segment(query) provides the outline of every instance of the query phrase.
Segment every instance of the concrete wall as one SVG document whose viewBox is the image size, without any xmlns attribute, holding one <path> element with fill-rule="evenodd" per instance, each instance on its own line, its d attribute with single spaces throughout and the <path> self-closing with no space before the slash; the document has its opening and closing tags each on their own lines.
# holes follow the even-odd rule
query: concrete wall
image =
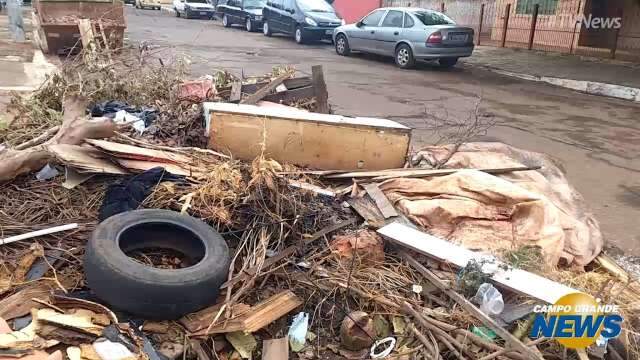
<svg viewBox="0 0 640 360">
<path fill-rule="evenodd" d="M 343 19 L 344 18 L 347 23 L 354 23 L 360 20 L 364 16 L 374 9 L 381 7 L 381 0 L 336 0 L 333 2 L 333 6 Z"/>
</svg>

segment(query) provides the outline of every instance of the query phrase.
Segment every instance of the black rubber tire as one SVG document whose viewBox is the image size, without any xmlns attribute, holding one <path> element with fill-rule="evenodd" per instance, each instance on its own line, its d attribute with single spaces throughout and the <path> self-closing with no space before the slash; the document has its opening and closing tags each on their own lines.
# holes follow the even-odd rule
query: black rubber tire
<svg viewBox="0 0 640 360">
<path fill-rule="evenodd" d="M 450 68 L 456 65 L 458 58 L 441 58 L 438 60 L 440 67 L 445 68 Z"/>
<path fill-rule="evenodd" d="M 303 29 L 299 26 L 296 26 L 295 30 L 294 31 L 294 39 L 297 44 L 305 44 L 307 41 L 307 39 L 305 38 Z M 298 33 L 299 31 L 299 35 L 298 37 Z"/>
<path fill-rule="evenodd" d="M 176 9 L 178 8 L 174 8 L 176 14 L 177 15 L 175 16 L 179 18 L 180 16 L 180 14 L 178 10 Z"/>
<path fill-rule="evenodd" d="M 145 209 L 131 211 L 114 215 L 98 225 L 86 247 L 84 266 L 88 286 L 96 296 L 116 309 L 151 319 L 172 320 L 214 304 L 217 298 L 220 286 L 226 281 L 230 260 L 227 244 L 221 236 L 208 225 L 200 220 L 168 210 Z M 196 263 L 192 266 L 179 269 L 159 269 L 139 263 L 127 256 L 125 252 L 142 248 L 166 248 L 181 252 Z M 176 235 L 176 228 L 182 232 Z M 127 247 L 124 251 L 120 245 Z"/>
<path fill-rule="evenodd" d="M 263 35 L 270 37 L 274 34 L 273 33 L 270 26 L 268 21 L 266 20 L 264 20 L 263 27 Z"/>
<path fill-rule="evenodd" d="M 415 60 L 412 49 L 409 45 L 402 43 L 396 49 L 395 55 L 394 59 L 397 66 L 403 69 L 412 69 L 415 65 Z M 400 60 L 400 56 L 406 54 L 406 60 Z M 405 59 L 404 55 L 402 58 Z"/>
<path fill-rule="evenodd" d="M 253 21 L 248 17 L 245 22 L 245 28 L 247 32 L 251 32 L 255 31 L 255 25 L 253 25 Z"/>
<path fill-rule="evenodd" d="M 222 22 L 224 27 L 231 27 L 231 22 L 226 14 L 224 14 L 223 17 Z"/>
<path fill-rule="evenodd" d="M 351 52 L 347 37 L 343 34 L 338 34 L 336 37 L 335 45 L 335 49 L 337 54 L 343 56 L 348 56 L 352 53 Z M 338 46 L 343 40 L 343 47 Z"/>
</svg>

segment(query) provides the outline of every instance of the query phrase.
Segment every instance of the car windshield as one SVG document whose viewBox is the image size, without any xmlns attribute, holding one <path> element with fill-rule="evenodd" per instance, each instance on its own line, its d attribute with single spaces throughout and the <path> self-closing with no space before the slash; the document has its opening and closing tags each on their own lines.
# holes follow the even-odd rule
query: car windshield
<svg viewBox="0 0 640 360">
<path fill-rule="evenodd" d="M 333 13 L 334 11 L 333 7 L 324 0 L 297 0 L 298 5 L 303 12 L 320 12 Z"/>
<path fill-rule="evenodd" d="M 264 8 L 266 1 L 264 0 L 245 0 L 244 4 L 244 8 L 251 9 L 259 9 Z"/>
<path fill-rule="evenodd" d="M 445 15 L 441 13 L 429 11 L 412 11 L 411 13 L 419 19 L 423 24 L 428 26 L 435 25 L 440 25 L 455 24 L 453 20 L 449 18 Z"/>
</svg>

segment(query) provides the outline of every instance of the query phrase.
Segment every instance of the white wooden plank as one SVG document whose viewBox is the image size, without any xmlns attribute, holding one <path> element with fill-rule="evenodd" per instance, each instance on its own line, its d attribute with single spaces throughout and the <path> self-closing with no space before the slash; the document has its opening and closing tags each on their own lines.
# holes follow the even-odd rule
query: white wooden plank
<svg viewBox="0 0 640 360">
<path fill-rule="evenodd" d="M 409 132 L 410 128 L 392 120 L 376 118 L 354 117 L 306 112 L 283 108 L 266 107 L 262 107 L 250 105 L 216 102 L 207 102 L 203 104 L 206 125 L 204 134 L 209 135 L 210 119 L 211 112 L 218 112 L 270 117 L 316 122 L 339 125 L 365 126 L 399 130 Z"/>
<path fill-rule="evenodd" d="M 464 267 L 472 259 L 484 264 L 482 270 L 488 274 L 492 274 L 493 281 L 514 291 L 533 297 L 551 304 L 555 303 L 562 296 L 573 293 L 578 293 L 579 291 L 543 277 L 523 270 L 509 267 L 505 271 L 505 264 L 500 261 L 492 255 L 477 253 L 452 243 L 396 222 L 385 226 L 379 229 L 378 233 L 391 241 L 424 254 L 453 264 L 459 267 Z"/>
</svg>

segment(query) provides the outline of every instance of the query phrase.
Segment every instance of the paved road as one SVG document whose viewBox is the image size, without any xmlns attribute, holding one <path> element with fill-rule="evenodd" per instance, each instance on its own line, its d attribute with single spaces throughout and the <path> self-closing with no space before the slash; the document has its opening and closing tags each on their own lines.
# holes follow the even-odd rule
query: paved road
<svg viewBox="0 0 640 360">
<path fill-rule="evenodd" d="M 237 74 L 255 75 L 267 72 L 275 65 L 291 64 L 302 73 L 309 74 L 311 65 L 323 63 L 333 111 L 340 114 L 373 116 L 394 119 L 415 128 L 414 147 L 434 141 L 433 133 L 425 130 L 425 111 L 449 112 L 450 116 L 461 116 L 472 107 L 477 96 L 482 98 L 481 110 L 496 117 L 501 124 L 490 129 L 484 139 L 499 140 L 525 149 L 549 153 L 558 158 L 566 170 L 570 181 L 583 194 L 595 213 L 608 240 L 629 253 L 640 255 L 640 228 L 637 224 L 640 215 L 640 106 L 634 103 L 582 94 L 548 85 L 507 78 L 464 63 L 451 70 L 444 70 L 428 65 L 409 71 L 398 70 L 391 61 L 366 56 L 338 57 L 329 44 L 299 46 L 289 39 L 281 37 L 266 38 L 261 33 L 248 33 L 240 29 L 224 29 L 219 22 L 179 19 L 169 13 L 127 8 L 128 38 L 134 42 L 146 40 L 155 44 L 171 46 L 174 52 L 188 54 L 194 62 L 193 69 L 196 74 L 210 73 L 217 68 L 229 69 Z"/>
</svg>

